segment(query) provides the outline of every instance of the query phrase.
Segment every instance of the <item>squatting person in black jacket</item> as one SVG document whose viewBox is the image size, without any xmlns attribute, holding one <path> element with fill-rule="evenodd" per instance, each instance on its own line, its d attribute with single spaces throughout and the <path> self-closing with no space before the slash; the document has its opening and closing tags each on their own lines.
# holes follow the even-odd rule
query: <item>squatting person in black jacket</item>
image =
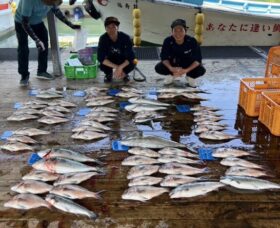
<svg viewBox="0 0 280 228">
<path fill-rule="evenodd" d="M 122 32 L 118 31 L 120 22 L 116 17 L 106 17 L 104 24 L 106 32 L 100 37 L 98 47 L 98 60 L 100 63 L 100 69 L 105 73 L 104 82 L 108 83 L 112 81 L 113 77 L 119 79 L 123 79 L 124 83 L 129 81 L 129 73 L 136 67 L 133 63 L 135 56 L 133 49 L 132 42 L 127 34 Z"/>
<path fill-rule="evenodd" d="M 155 66 L 155 70 L 158 74 L 167 75 L 171 75 L 173 79 L 186 75 L 187 82 L 190 86 L 195 87 L 196 85 L 194 79 L 199 77 L 205 74 L 206 70 L 201 64 L 202 58 L 200 48 L 195 39 L 191 37 L 186 34 L 187 30 L 186 21 L 182 19 L 177 19 L 171 23 L 172 35 L 166 38 L 164 41 L 161 52 L 161 59 L 162 61 Z"/>
<path fill-rule="evenodd" d="M 44 24 L 43 20 L 51 9 L 57 18 L 67 25 L 73 29 L 80 29 L 80 25 L 75 25 L 68 21 L 64 15 L 57 6 L 63 2 L 60 0 L 20 0 L 18 7 L 15 14 L 15 26 L 16 34 L 18 42 L 18 71 L 21 76 L 20 84 L 24 86 L 28 85 L 29 79 L 29 72 L 28 68 L 29 58 L 28 35 L 34 40 L 38 49 L 38 62 L 37 77 L 43 79 L 54 79 L 53 75 L 47 73 L 48 51 L 48 32 Z"/>
</svg>

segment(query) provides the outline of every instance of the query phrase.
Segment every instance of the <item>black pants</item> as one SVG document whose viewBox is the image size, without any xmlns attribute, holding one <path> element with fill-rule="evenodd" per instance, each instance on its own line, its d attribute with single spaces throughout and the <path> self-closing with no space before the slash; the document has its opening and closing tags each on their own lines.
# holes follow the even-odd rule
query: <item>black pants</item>
<svg viewBox="0 0 280 228">
<path fill-rule="evenodd" d="M 18 42 L 18 50 L 17 48 L 18 56 L 18 72 L 22 77 L 22 79 L 25 79 L 29 77 L 29 54 L 28 39 L 28 35 L 23 28 L 21 23 L 15 22 L 15 26 L 16 34 Z M 38 51 L 38 66 L 37 73 L 47 72 L 48 52 L 48 32 L 43 22 L 35 25 L 31 25 L 32 28 L 34 32 L 38 37 L 44 44 L 45 48 L 45 51 Z"/>
<path fill-rule="evenodd" d="M 197 78 L 205 74 L 206 70 L 202 65 L 200 65 L 188 73 L 186 75 L 192 78 Z M 160 62 L 155 66 L 155 70 L 158 74 L 165 75 L 172 75 L 172 74 L 166 66 L 161 62 Z M 180 66 L 183 68 L 187 68 L 189 66 Z M 178 67 L 180 67 L 179 65 Z"/>
<path fill-rule="evenodd" d="M 100 64 L 100 70 L 104 72 L 106 76 L 107 75 L 112 75 L 113 71 L 114 70 L 110 67 L 103 65 L 105 64 Z M 135 67 L 136 66 L 132 63 L 128 63 L 130 64 L 123 69 L 123 70 L 126 75 L 128 75 Z M 108 58 L 108 60 L 115 64 L 119 65 L 123 63 L 125 61 L 124 59 Z"/>
</svg>

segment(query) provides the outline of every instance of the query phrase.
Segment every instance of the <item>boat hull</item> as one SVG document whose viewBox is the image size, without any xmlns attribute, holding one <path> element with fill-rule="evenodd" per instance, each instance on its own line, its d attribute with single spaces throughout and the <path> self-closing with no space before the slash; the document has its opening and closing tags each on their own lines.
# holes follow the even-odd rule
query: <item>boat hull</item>
<svg viewBox="0 0 280 228">
<path fill-rule="evenodd" d="M 278 45 L 280 42 L 280 17 L 258 16 L 235 11 L 227 11 L 222 9 L 208 8 L 201 7 L 202 11 L 205 15 L 205 19 L 203 35 L 203 46 L 267 46 Z M 166 36 L 170 35 L 171 30 L 170 25 L 173 20 L 179 18 L 185 18 L 189 27 L 188 34 L 194 37 L 195 20 L 195 16 L 199 9 L 189 5 L 183 4 L 173 4 L 161 1 L 151 1 L 143 0 L 138 2 L 138 6 L 141 10 L 142 14 L 141 20 L 142 24 L 142 32 L 141 39 L 145 41 L 156 44 L 161 44 Z M 121 23 L 119 29 L 133 36 L 133 22 L 132 12 L 135 1 L 129 0 L 120 0 L 118 1 L 108 1 L 107 5 L 103 6 L 98 1 L 94 1 L 94 5 L 101 14 L 102 21 L 109 16 L 114 16 L 118 17 Z"/>
</svg>

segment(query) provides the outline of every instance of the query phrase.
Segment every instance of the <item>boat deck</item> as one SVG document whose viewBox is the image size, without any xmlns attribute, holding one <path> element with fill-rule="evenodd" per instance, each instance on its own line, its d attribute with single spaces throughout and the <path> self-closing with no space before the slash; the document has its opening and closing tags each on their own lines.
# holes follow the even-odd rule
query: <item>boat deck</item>
<svg viewBox="0 0 280 228">
<path fill-rule="evenodd" d="M 128 188 L 126 176 L 129 168 L 121 166 L 121 161 L 128 156 L 126 152 L 113 152 L 110 145 L 112 140 L 140 134 L 155 134 L 197 147 L 205 147 L 218 148 L 224 146 L 256 151 L 259 156 L 251 158 L 257 163 L 264 165 L 273 176 L 267 179 L 280 183 L 279 137 L 272 136 L 264 126 L 259 123 L 256 118 L 245 117 L 243 110 L 238 109 L 239 79 L 245 77 L 256 77 L 264 75 L 265 61 L 259 56 L 254 54 L 237 58 L 225 58 L 223 54 L 229 54 L 224 51 L 218 53 L 218 57 L 214 57 L 209 53 L 203 53 L 207 74 L 199 79 L 201 89 L 208 92 L 201 95 L 209 100 L 200 103 L 220 108 L 224 118 L 223 122 L 229 125 L 227 132 L 233 134 L 239 134 L 239 138 L 226 142 L 219 143 L 207 141 L 201 141 L 193 132 L 193 115 L 186 113 L 177 113 L 175 109 L 170 109 L 164 122 L 154 122 L 153 126 L 147 125 L 135 126 L 130 120 L 133 115 L 121 110 L 117 120 L 112 126 L 114 130 L 110 133 L 110 137 L 102 140 L 88 143 L 71 139 L 71 128 L 79 117 L 73 114 L 70 123 L 58 125 L 54 127 L 47 127 L 34 121 L 19 123 L 10 123 L 5 119 L 14 111 L 13 107 L 16 102 L 23 102 L 32 99 L 28 94 L 30 88 L 36 89 L 53 87 L 60 88 L 66 87 L 67 95 L 66 99 L 75 102 L 81 107 L 86 106 L 81 97 L 72 97 L 73 91 L 85 89 L 91 86 L 104 86 L 102 74 L 97 79 L 69 81 L 63 77 L 57 78 L 53 81 L 41 81 L 35 78 L 36 66 L 36 61 L 30 61 L 31 83 L 28 89 L 20 88 L 18 84 L 19 79 L 16 61 L 0 61 L 0 68 L 0 126 L 1 132 L 25 126 L 34 127 L 53 131 L 52 135 L 45 137 L 36 137 L 40 144 L 36 150 L 49 147 L 60 147 L 69 148 L 83 152 L 92 157 L 106 156 L 101 160 L 106 162 L 107 175 L 97 178 L 92 178 L 80 185 L 92 191 L 106 190 L 102 195 L 103 200 L 87 199 L 75 201 L 100 215 L 97 221 L 92 221 L 84 217 L 62 212 L 55 209 L 51 210 L 42 208 L 25 211 L 4 208 L 3 204 L 15 194 L 10 190 L 11 186 L 20 181 L 22 176 L 32 169 L 26 162 L 31 153 L 11 153 L 0 151 L 0 227 L 163 227 L 276 227 L 280 227 L 280 192 L 244 193 L 233 192 L 228 189 L 223 189 L 195 199 L 171 200 L 166 193 L 145 203 L 123 200 L 121 198 L 122 193 Z M 156 74 L 153 70 L 156 60 L 143 60 L 139 62 L 139 67 L 148 77 L 145 83 L 130 82 L 129 86 L 148 90 L 154 87 L 159 88 L 163 87 L 163 77 Z M 203 175 L 206 179 L 217 180 L 224 175 L 226 169 L 217 160 L 205 163 L 210 172 Z M 122 83 L 113 83 L 112 88 L 122 87 Z M 189 104 L 187 100 L 176 100 L 177 103 Z M 62 56 L 63 61 L 67 58 L 69 52 L 64 52 Z M 117 107 L 120 100 L 116 100 L 112 107 Z"/>
</svg>

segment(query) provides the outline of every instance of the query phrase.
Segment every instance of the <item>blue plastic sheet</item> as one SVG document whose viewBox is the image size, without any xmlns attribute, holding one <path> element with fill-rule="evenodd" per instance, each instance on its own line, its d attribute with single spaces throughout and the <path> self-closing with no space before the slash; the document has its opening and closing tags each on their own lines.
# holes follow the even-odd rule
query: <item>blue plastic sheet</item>
<svg viewBox="0 0 280 228">
<path fill-rule="evenodd" d="M 198 149 L 199 157 L 201 160 L 207 160 L 209 161 L 214 160 L 216 159 L 212 156 L 213 150 L 212 148 L 200 148 Z"/>
<path fill-rule="evenodd" d="M 188 105 L 176 105 L 176 108 L 178 112 L 185 113 L 190 112 L 190 106 Z"/>
<path fill-rule="evenodd" d="M 131 104 L 131 103 L 127 101 L 122 101 L 124 102 L 120 102 L 119 105 L 122 110 L 125 109 L 126 106 L 130 104 Z"/>
<path fill-rule="evenodd" d="M 23 105 L 20 103 L 18 102 L 14 104 L 14 109 L 20 109 Z"/>
<path fill-rule="evenodd" d="M 32 153 L 29 158 L 28 161 L 28 165 L 32 166 L 33 164 L 42 159 L 41 157 L 36 154 L 38 153 Z"/>
<path fill-rule="evenodd" d="M 115 140 L 113 141 L 112 142 L 112 150 L 117 152 L 121 152 L 121 151 L 123 152 L 128 151 L 129 147 L 127 146 L 122 145 L 120 141 L 119 140 Z"/>
<path fill-rule="evenodd" d="M 11 131 L 7 131 L 3 132 L 3 133 L 0 137 L 1 140 L 5 140 L 12 136 L 13 134 L 13 132 Z"/>
<path fill-rule="evenodd" d="M 88 115 L 91 111 L 91 109 L 89 108 L 83 108 L 79 109 L 80 110 L 76 113 L 80 116 L 84 116 Z"/>
<path fill-rule="evenodd" d="M 86 92 L 82 90 L 80 91 L 75 91 L 73 94 L 73 96 L 78 97 L 82 97 L 86 96 Z"/>
<path fill-rule="evenodd" d="M 34 89 L 31 90 L 30 89 L 28 94 L 30 95 L 28 96 L 36 96 L 38 94 L 38 90 Z"/>
<path fill-rule="evenodd" d="M 109 89 L 107 93 L 108 95 L 112 96 L 116 96 L 116 94 L 117 94 L 122 90 L 118 89 L 112 89 L 114 88 L 110 89 Z"/>
</svg>

